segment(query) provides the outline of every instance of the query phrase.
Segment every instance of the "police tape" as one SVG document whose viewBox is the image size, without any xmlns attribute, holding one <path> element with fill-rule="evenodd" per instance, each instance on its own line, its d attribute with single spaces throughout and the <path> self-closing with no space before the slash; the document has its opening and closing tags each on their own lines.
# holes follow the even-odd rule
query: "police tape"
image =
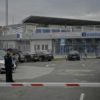
<svg viewBox="0 0 100 100">
<path fill-rule="evenodd" d="M 56 82 L 44 82 L 46 83 L 37 82 L 29 83 L 31 82 L 27 83 L 29 82 L 24 83 L 22 82 L 18 83 L 20 82 L 17 82 L 13 83 L 0 83 L 0 87 L 28 87 L 26 86 L 31 87 L 44 87 L 42 86 L 47 87 L 100 87 L 100 83 L 70 83 Z"/>
</svg>

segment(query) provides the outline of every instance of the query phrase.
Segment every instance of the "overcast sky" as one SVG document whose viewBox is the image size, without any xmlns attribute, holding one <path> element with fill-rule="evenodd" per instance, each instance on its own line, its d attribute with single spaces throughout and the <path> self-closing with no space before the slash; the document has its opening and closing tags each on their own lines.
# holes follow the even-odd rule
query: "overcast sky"
<svg viewBox="0 0 100 100">
<path fill-rule="evenodd" d="M 100 0 L 8 0 L 9 4 L 8 3 L 9 9 L 9 24 L 13 24 L 14 22 L 14 24 L 21 23 L 22 20 L 31 15 L 40 16 L 46 16 L 55 17 L 72 18 L 83 19 L 96 20 L 100 21 Z M 0 0 L 0 25 L 5 25 L 5 0 Z"/>
</svg>

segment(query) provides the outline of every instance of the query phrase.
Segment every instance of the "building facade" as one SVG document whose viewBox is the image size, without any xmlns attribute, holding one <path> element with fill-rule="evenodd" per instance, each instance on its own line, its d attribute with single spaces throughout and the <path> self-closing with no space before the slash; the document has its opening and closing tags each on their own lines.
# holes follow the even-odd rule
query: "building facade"
<svg viewBox="0 0 100 100">
<path fill-rule="evenodd" d="M 26 52 L 27 51 L 32 52 L 46 50 L 58 55 L 63 55 L 67 54 L 70 50 L 74 50 L 73 49 L 78 51 L 82 54 L 87 51 L 88 55 L 94 55 L 99 56 L 100 54 L 100 22 L 96 21 L 77 20 L 63 19 L 43 17 L 37 17 L 32 16 L 24 20 L 22 24 L 10 25 L 8 26 L 6 31 L 3 31 L 1 38 L 0 36 L 1 49 L 14 48 L 18 49 L 18 50 Z"/>
</svg>

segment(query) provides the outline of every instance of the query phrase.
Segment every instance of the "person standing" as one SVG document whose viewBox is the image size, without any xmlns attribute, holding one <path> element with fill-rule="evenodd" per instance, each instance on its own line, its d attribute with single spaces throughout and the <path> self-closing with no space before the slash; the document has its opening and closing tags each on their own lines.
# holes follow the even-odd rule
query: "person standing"
<svg viewBox="0 0 100 100">
<path fill-rule="evenodd" d="M 11 51 L 10 51 L 8 48 L 7 53 L 4 57 L 5 64 L 6 76 L 6 82 L 14 82 L 12 75 L 13 68 L 12 55 Z"/>
<path fill-rule="evenodd" d="M 85 58 L 84 58 L 86 61 L 87 57 L 87 50 L 85 48 L 84 54 Z"/>
</svg>

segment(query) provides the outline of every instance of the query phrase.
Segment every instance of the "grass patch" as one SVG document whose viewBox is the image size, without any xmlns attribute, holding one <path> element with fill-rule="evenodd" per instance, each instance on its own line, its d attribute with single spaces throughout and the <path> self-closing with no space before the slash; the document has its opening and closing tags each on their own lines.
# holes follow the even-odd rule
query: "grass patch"
<svg viewBox="0 0 100 100">
<path fill-rule="evenodd" d="M 100 57 L 96 57 L 96 59 L 100 59 Z"/>
<path fill-rule="evenodd" d="M 54 61 L 58 61 L 65 60 L 65 58 L 54 58 Z"/>
</svg>

